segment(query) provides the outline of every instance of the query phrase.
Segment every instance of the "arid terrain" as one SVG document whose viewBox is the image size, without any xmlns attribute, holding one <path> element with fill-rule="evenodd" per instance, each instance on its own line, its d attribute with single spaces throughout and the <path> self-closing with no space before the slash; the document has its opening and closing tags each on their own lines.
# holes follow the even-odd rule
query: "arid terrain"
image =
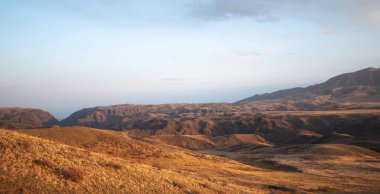
<svg viewBox="0 0 380 194">
<path fill-rule="evenodd" d="M 65 192 L 104 192 L 123 193 L 127 192 L 182 193 L 290 193 L 298 192 L 303 193 L 325 192 L 330 193 L 378 193 L 380 189 L 378 185 L 378 173 L 380 169 L 380 155 L 376 152 L 354 146 L 334 144 L 312 145 L 299 145 L 274 147 L 265 143 L 243 143 L 212 149 L 202 149 L 197 152 L 161 144 L 152 140 L 141 141 L 132 139 L 119 132 L 105 131 L 82 127 L 56 127 L 43 129 L 25 130 L 14 132 L 1 130 L 0 150 L 2 159 L 0 180 L 2 192 L 38 193 Z M 215 154 L 223 157 L 212 156 L 208 154 Z"/>
<path fill-rule="evenodd" d="M 18 108 L 0 108 L 0 182 L 0 193 L 380 193 L 380 98 L 380 69 L 370 68 L 334 77 L 324 83 L 304 88 L 289 89 L 267 94 L 258 95 L 233 103 L 138 105 L 129 104 L 86 108 L 75 112 L 62 121 L 58 121 L 49 113 L 42 110 Z"/>
</svg>

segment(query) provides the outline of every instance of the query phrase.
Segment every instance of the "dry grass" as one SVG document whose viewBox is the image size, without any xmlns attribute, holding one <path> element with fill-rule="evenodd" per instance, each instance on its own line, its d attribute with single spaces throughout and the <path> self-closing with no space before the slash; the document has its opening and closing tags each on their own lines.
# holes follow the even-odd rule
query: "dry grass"
<svg viewBox="0 0 380 194">
<path fill-rule="evenodd" d="M 154 135 L 148 138 L 154 141 L 189 149 L 194 149 L 211 148 L 237 144 L 246 143 L 253 143 L 257 144 L 270 145 L 265 139 L 258 135 L 254 134 L 233 134 L 229 135 L 214 137 L 209 137 L 205 135 Z"/>
<path fill-rule="evenodd" d="M 53 163 L 48 160 L 44 159 L 35 159 L 37 160 L 33 160 L 33 164 L 34 163 L 38 165 L 47 167 L 52 168 L 54 167 Z"/>
<path fill-rule="evenodd" d="M 245 147 L 241 150 L 235 149 L 232 151 L 227 148 L 223 149 L 212 149 L 202 150 L 202 152 L 211 154 L 220 155 L 254 166 L 262 168 L 264 171 L 256 179 L 264 179 L 267 184 L 261 187 L 273 193 L 292 193 L 296 192 L 313 193 L 317 192 L 340 193 L 376 193 L 380 192 L 380 186 L 377 184 L 380 179 L 380 175 L 376 172 L 380 172 L 380 154 L 367 149 L 349 145 L 335 144 L 325 144 L 321 145 L 295 145 L 255 148 L 250 150 Z M 238 184 L 240 185 L 252 184 L 245 181 Z M 249 169 L 238 169 L 245 171 Z"/>
<path fill-rule="evenodd" d="M 27 140 L 25 140 L 17 142 L 17 144 L 25 149 L 25 150 L 30 152 L 33 151 L 33 144 L 32 142 Z"/>
<path fill-rule="evenodd" d="M 181 189 L 187 188 L 185 187 L 187 186 L 183 183 L 174 181 L 172 182 L 173 186 L 180 188 Z"/>
<path fill-rule="evenodd" d="M 4 152 L 0 156 L 0 189 L 0 193 L 19 193 L 21 188 L 30 193 L 222 193 L 225 191 L 230 193 L 234 192 L 243 193 L 263 193 L 264 191 L 259 188 L 253 188 L 231 184 L 225 186 L 218 182 L 211 182 L 203 177 L 204 173 L 208 173 L 204 169 L 214 169 L 219 165 L 224 165 L 215 162 L 201 159 L 188 155 L 188 151 L 179 149 L 174 154 L 178 159 L 169 158 L 165 158 L 166 154 L 159 155 L 164 162 L 171 165 L 173 169 L 167 170 L 160 170 L 149 165 L 135 163 L 131 163 L 128 158 L 115 157 L 104 154 L 81 149 L 77 149 L 51 141 L 45 140 L 14 132 L 0 130 L 0 143 Z M 22 145 L 17 142 L 31 142 L 34 152 L 27 152 Z M 181 169 L 189 174 L 183 175 L 177 172 Z M 149 156 L 146 163 L 152 163 L 154 159 L 149 160 Z M 115 168 L 119 168 L 119 164 L 123 164 L 122 168 L 115 170 Z M 200 170 L 196 166 L 201 167 L 201 163 L 205 165 Z M 209 175 L 216 179 L 216 175 Z M 178 183 L 173 186 L 173 182 Z"/>
<path fill-rule="evenodd" d="M 18 132 L 26 133 L 26 134 L 51 140 L 76 147 L 83 148 L 89 151 L 93 151 L 112 156 L 133 159 L 141 159 L 172 158 L 177 157 L 171 151 L 173 149 L 154 146 L 148 143 L 132 139 L 113 131 L 98 130 L 85 127 L 57 127 L 55 128 L 50 128 L 27 130 L 19 130 Z"/>
<path fill-rule="evenodd" d="M 101 163 L 101 165 L 105 167 L 110 168 L 117 170 L 122 169 L 122 165 L 118 163 L 112 162 L 108 162 L 104 163 Z"/>
<path fill-rule="evenodd" d="M 11 133 L 17 140 L 24 139 L 28 140 L 32 139 L 33 149 L 37 151 L 34 157 L 17 163 L 23 164 L 38 158 L 44 158 L 54 162 L 56 168 L 64 169 L 74 166 L 80 167 L 86 175 L 78 184 L 68 179 L 66 183 L 75 191 L 99 192 L 126 193 L 185 193 L 273 193 L 289 192 L 280 189 L 285 186 L 289 189 L 302 193 L 328 192 L 353 193 L 380 193 L 380 188 L 378 184 L 380 177 L 376 170 L 380 168 L 380 159 L 372 152 L 352 146 L 341 146 L 329 145 L 313 147 L 309 154 L 301 151 L 310 149 L 297 149 L 293 146 L 285 149 L 276 147 L 255 147 L 251 149 L 246 148 L 241 152 L 235 147 L 234 151 L 224 150 L 209 150 L 213 154 L 222 155 L 251 165 L 242 164 L 229 159 L 199 153 L 154 142 L 150 143 L 134 140 L 114 132 L 79 127 L 72 128 L 32 130 L 29 134 L 41 137 L 55 141 L 45 141 L 16 133 Z M 56 180 L 58 176 L 50 169 L 44 168 L 40 177 L 44 179 L 49 176 L 52 181 L 46 187 L 57 189 L 60 181 L 66 181 L 66 179 Z M 116 170 L 112 167 L 101 165 L 108 162 L 123 164 L 122 168 Z M 13 155 L 5 148 L 6 161 L 16 161 L 8 158 Z M 256 166 L 250 162 L 257 161 L 261 158 L 263 166 Z M 18 155 L 25 157 L 29 154 L 22 150 L 17 150 Z M 24 167 L 24 171 L 30 171 L 34 168 Z M 56 141 L 78 148 L 71 147 L 56 143 Z M 0 167 L 0 180 L 2 172 L 10 172 L 9 169 L 1 171 Z M 327 157 L 328 154 L 339 155 L 338 157 Z M 0 141 L 5 143 L 5 147 L 9 146 L 9 141 Z M 297 170 L 285 170 L 296 166 Z M 301 157 L 314 156 L 307 160 Z M 15 175 L 6 175 L 7 178 Z M 317 160 L 315 156 L 322 157 Z M 5 137 L 0 135 L 0 140 Z M 84 148 L 83 144 L 89 145 Z"/>
<path fill-rule="evenodd" d="M 66 179 L 76 182 L 82 181 L 84 177 L 84 172 L 80 168 L 74 167 L 68 167 L 67 169 L 63 169 L 59 170 L 59 173 Z"/>
<path fill-rule="evenodd" d="M 158 161 L 154 161 L 151 165 L 153 167 L 157 168 L 158 170 L 169 169 L 170 169 L 170 165 L 166 163 L 163 163 Z"/>
</svg>

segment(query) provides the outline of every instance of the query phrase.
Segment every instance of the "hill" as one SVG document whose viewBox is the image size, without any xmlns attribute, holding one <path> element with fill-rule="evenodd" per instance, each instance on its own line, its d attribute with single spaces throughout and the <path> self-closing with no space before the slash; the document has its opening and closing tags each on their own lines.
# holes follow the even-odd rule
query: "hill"
<svg viewBox="0 0 380 194">
<path fill-rule="evenodd" d="M 32 109 L 12 107 L 8 108 L 2 107 L 4 108 L 0 108 L 0 128 L 15 129 L 35 128 L 44 127 L 48 127 L 59 124 L 59 121 L 56 119 L 49 113 L 45 111 L 38 109 Z"/>
<path fill-rule="evenodd" d="M 231 157 L 230 154 L 235 155 L 237 160 L 247 164 L 239 163 L 225 158 L 197 153 L 192 151 L 169 146 L 155 142 L 136 142 L 128 137 L 122 132 L 105 131 L 81 127 L 67 128 L 60 128 L 56 127 L 28 131 L 34 136 L 39 136 L 48 140 L 10 131 L 0 130 L 0 193 L 63 193 L 67 192 L 74 193 L 90 192 L 95 193 L 242 193 L 309 193 L 322 192 L 335 193 L 339 192 L 350 193 L 378 193 L 380 189 L 377 183 L 380 178 L 376 172 L 380 171 L 378 153 L 361 148 L 350 146 L 331 145 L 272 147 L 274 146 L 250 146 L 253 144 L 237 144 L 231 147 L 213 149 L 225 157 Z M 165 153 L 159 152 L 155 155 L 149 155 L 151 149 L 164 150 Z M 100 142 L 92 147 L 81 146 L 93 142 Z M 142 154 L 144 158 L 136 159 L 134 152 Z M 321 160 L 311 156 L 322 156 L 329 154 Z M 242 145 L 250 148 L 240 152 Z M 241 137 L 237 136 L 232 138 L 251 139 L 251 137 Z M 139 145 L 134 147 L 127 147 L 131 143 Z M 351 181 L 341 181 L 343 177 Z M 96 134 L 92 136 L 85 136 L 89 134 Z"/>
<path fill-rule="evenodd" d="M 129 138 L 129 137 L 113 131 L 101 130 L 84 127 L 55 127 L 51 128 L 19 130 L 16 132 L 21 132 L 30 135 L 54 141 L 68 145 L 73 146 L 100 153 L 113 156 L 126 158 L 132 160 L 145 159 L 143 160 L 162 158 L 174 158 L 180 156 L 166 151 L 176 149 L 172 147 L 166 147 L 163 149 L 144 142 Z"/>
<path fill-rule="evenodd" d="M 149 156 L 147 162 L 131 160 L 124 156 L 119 156 L 113 153 L 101 154 L 107 151 L 107 146 L 102 144 L 106 150 L 101 151 L 100 146 L 93 151 L 72 146 L 65 145 L 49 140 L 45 140 L 22 134 L 8 131 L 0 130 L 0 180 L 0 193 L 119 193 L 214 193 L 229 192 L 250 193 L 254 192 L 265 193 L 265 189 L 261 189 L 259 185 L 243 185 L 233 179 L 227 183 L 227 179 L 212 173 L 216 166 L 220 165 L 227 169 L 231 168 L 244 168 L 244 165 L 216 157 L 211 156 L 207 157 L 193 152 L 191 155 L 183 154 L 183 160 L 193 165 L 187 167 L 192 171 L 183 171 L 176 169 L 182 160 L 172 161 L 170 166 L 155 164 L 149 164 Z M 145 152 L 145 150 L 138 150 L 142 147 L 128 148 L 120 148 L 127 152 Z M 62 133 L 56 130 L 40 129 L 45 130 L 44 135 L 54 136 L 55 132 Z M 205 176 L 196 166 L 201 167 L 201 162 L 209 175 Z M 111 142 L 114 135 L 106 136 L 104 138 Z M 86 142 L 91 142 L 93 138 L 82 137 Z M 167 156 L 158 154 L 163 158 Z M 80 131 L 82 129 L 74 129 Z M 254 170 L 253 166 L 250 170 Z"/>
<path fill-rule="evenodd" d="M 148 138 L 159 142 L 180 147 L 191 149 L 213 148 L 222 146 L 239 144 L 244 143 L 248 143 L 262 145 L 268 145 L 265 139 L 258 135 L 254 134 L 231 134 L 233 135 L 228 135 L 213 137 L 202 135 L 153 135 Z"/>
<path fill-rule="evenodd" d="M 77 118 L 75 113 L 69 118 L 74 121 L 71 125 L 79 125 L 109 129 L 127 131 L 130 136 L 136 138 L 151 138 L 170 144 L 192 149 L 196 148 L 215 147 L 216 145 L 212 138 L 237 134 L 253 134 L 258 135 L 271 144 L 278 144 L 311 143 L 322 142 L 322 138 L 331 140 L 336 137 L 331 134 L 338 133 L 346 134 L 353 137 L 350 141 L 375 150 L 380 150 L 379 144 L 373 144 L 377 141 L 356 141 L 357 138 L 379 138 L 380 114 L 380 109 L 333 110 L 325 111 L 262 111 L 256 112 L 249 108 L 243 109 L 234 108 L 228 109 L 232 105 L 226 104 L 220 105 L 199 105 L 197 110 L 194 104 L 176 104 L 171 106 L 167 105 L 119 105 L 107 107 L 97 107 Z M 306 131 L 315 135 L 309 135 L 302 133 L 302 130 Z M 171 109 L 165 109 L 165 107 L 171 107 Z M 95 119 L 101 116 L 101 120 Z"/>
<path fill-rule="evenodd" d="M 256 134 L 274 143 L 314 142 L 308 137 L 304 140 L 305 135 L 296 134 L 300 130 L 308 130 L 323 136 L 330 135 L 334 132 L 342 133 L 354 136 L 372 135 L 379 136 L 377 130 L 379 125 L 380 95 L 380 68 L 368 68 L 356 72 L 339 75 L 323 83 L 303 88 L 295 88 L 251 97 L 233 104 L 227 103 L 181 104 L 139 105 L 127 104 L 86 108 L 75 112 L 60 123 L 65 126 L 84 126 L 96 128 L 118 130 L 127 130 L 133 135 L 141 138 L 156 135 L 168 135 L 159 137 L 163 140 L 172 142 L 176 145 L 191 147 L 195 146 L 188 146 L 178 141 L 177 143 L 168 139 L 173 135 L 188 141 L 205 146 L 211 146 L 210 142 L 203 142 L 200 140 L 180 135 L 203 135 L 212 137 L 235 134 Z M 303 110 L 306 114 L 297 114 Z"/>
<path fill-rule="evenodd" d="M 356 72 L 343 74 L 332 78 L 323 83 L 303 88 L 296 88 L 281 90 L 276 92 L 257 95 L 236 102 L 237 104 L 255 102 L 264 101 L 287 100 L 303 101 L 304 100 L 312 100 L 318 103 L 317 101 L 323 101 L 319 103 L 329 103 L 337 101 L 372 102 L 378 102 L 380 98 L 380 68 L 368 68 Z"/>
</svg>

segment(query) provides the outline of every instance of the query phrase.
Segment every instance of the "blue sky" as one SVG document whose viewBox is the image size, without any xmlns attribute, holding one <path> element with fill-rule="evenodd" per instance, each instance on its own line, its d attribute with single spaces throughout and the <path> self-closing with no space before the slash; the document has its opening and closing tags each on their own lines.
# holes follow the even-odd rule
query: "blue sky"
<svg viewBox="0 0 380 194">
<path fill-rule="evenodd" d="M 147 104 L 189 102 L 233 102 L 252 95 L 290 87 L 301 86 L 322 82 L 335 75 L 368 67 L 380 67 L 380 1 L 374 0 L 265 0 L 115 0 L 0 0 L 0 106 L 13 106 L 43 108 L 61 119 L 78 109 L 100 105 L 131 103 Z"/>
</svg>

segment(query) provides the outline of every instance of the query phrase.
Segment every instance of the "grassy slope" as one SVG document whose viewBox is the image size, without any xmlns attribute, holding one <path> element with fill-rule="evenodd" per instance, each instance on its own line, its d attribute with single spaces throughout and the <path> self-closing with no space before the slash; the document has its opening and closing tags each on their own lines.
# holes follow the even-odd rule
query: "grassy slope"
<svg viewBox="0 0 380 194">
<path fill-rule="evenodd" d="M 258 135 L 254 134 L 234 134 L 230 135 L 220 136 L 214 137 L 210 137 L 203 135 L 156 135 L 149 137 L 154 140 L 160 142 L 170 145 L 191 149 L 195 149 L 210 148 L 245 143 L 269 145 L 264 138 Z"/>
<path fill-rule="evenodd" d="M 259 192 L 261 190 L 235 185 L 220 185 L 202 177 L 192 178 L 170 170 L 162 169 L 142 164 L 131 162 L 122 158 L 118 158 L 65 145 L 18 133 L 0 130 L 0 193 L 30 192 L 31 193 L 138 193 L 179 193 L 194 192 L 208 193 L 229 192 L 235 191 L 240 193 Z M 83 180 L 76 182 L 66 178 L 64 172 L 71 167 L 78 169 L 83 176 Z M 49 165 L 41 165 L 34 162 L 36 160 L 42 160 L 49 161 Z M 120 169 L 111 167 L 105 164 L 115 164 L 120 165 Z"/>
<path fill-rule="evenodd" d="M 99 130 L 82 127 L 66 127 L 60 128 L 33 130 L 26 130 L 22 132 L 82 148 L 86 150 L 103 154 L 110 158 L 117 157 L 117 161 L 122 164 L 142 166 L 153 171 L 161 176 L 167 176 L 169 181 L 178 181 L 175 187 L 182 187 L 186 190 L 203 192 L 252 193 L 278 191 L 323 192 L 337 192 L 374 193 L 379 192 L 380 188 L 377 183 L 380 179 L 378 172 L 380 168 L 380 158 L 375 152 L 353 146 L 331 145 L 323 145 L 309 148 L 305 148 L 296 146 L 287 148 L 269 147 L 261 147 L 256 144 L 247 144 L 247 149 L 240 151 L 239 145 L 234 146 L 233 151 L 223 150 L 211 151 L 212 154 L 223 155 L 251 165 L 243 164 L 224 158 L 196 153 L 188 150 L 166 145 L 156 142 L 143 142 L 129 138 L 117 132 Z M 291 168 L 286 170 L 290 165 L 301 171 L 295 171 Z M 259 159 L 264 165 L 255 165 Z M 267 168 L 274 166 L 278 169 Z M 201 139 L 203 137 L 193 137 Z M 174 180 L 177 176 L 179 180 Z"/>
<path fill-rule="evenodd" d="M 231 188 L 230 191 L 255 192 L 259 191 L 263 184 L 250 184 L 246 177 L 241 175 L 240 169 L 245 169 L 249 176 L 252 176 L 251 171 L 260 170 L 250 166 L 244 165 L 228 159 L 196 153 L 188 150 L 156 142 L 153 144 L 132 139 L 121 133 L 111 131 L 101 130 L 84 127 L 58 127 L 56 128 L 51 128 L 28 130 L 21 130 L 20 132 L 47 139 L 73 146 L 82 148 L 87 150 L 104 154 L 109 156 L 121 158 L 131 163 L 145 164 L 162 170 L 166 170 L 199 180 L 215 190 L 224 192 Z M 213 184 L 206 183 L 211 181 Z M 226 176 L 228 173 L 231 177 Z"/>
<path fill-rule="evenodd" d="M 174 147 L 169 147 L 161 148 L 141 141 L 135 140 L 114 131 L 101 130 L 84 127 L 54 127 L 56 128 L 51 128 L 27 130 L 19 130 L 19 132 L 25 133 L 34 136 L 55 141 L 69 145 L 86 149 L 90 151 L 94 151 L 118 157 L 122 157 L 130 159 L 154 159 L 159 157 L 162 158 L 170 158 L 177 157 L 175 153 L 167 151 L 175 149 Z"/>
<path fill-rule="evenodd" d="M 380 193 L 380 188 L 379 184 L 380 178 L 380 154 L 374 151 L 351 145 L 337 144 L 303 145 L 292 145 L 276 146 L 260 147 L 250 144 L 241 144 L 213 149 L 204 149 L 199 152 L 223 156 L 243 163 L 248 164 L 265 169 L 273 170 L 277 175 L 272 179 L 283 182 L 286 182 L 289 186 L 298 182 L 298 187 L 305 187 L 309 191 L 333 193 Z M 268 176 L 263 174 L 261 176 Z"/>
</svg>

